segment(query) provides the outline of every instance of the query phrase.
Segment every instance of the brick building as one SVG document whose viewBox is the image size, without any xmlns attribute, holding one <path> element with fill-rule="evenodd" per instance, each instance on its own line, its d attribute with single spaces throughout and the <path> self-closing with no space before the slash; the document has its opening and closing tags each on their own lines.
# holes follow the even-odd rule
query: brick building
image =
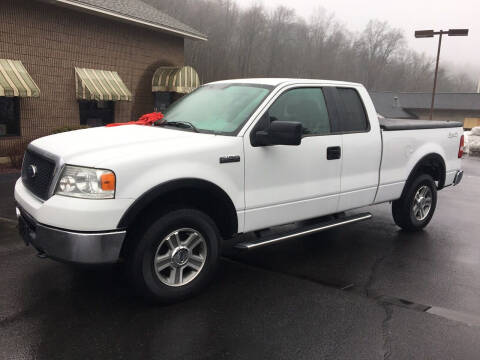
<svg viewBox="0 0 480 360">
<path fill-rule="evenodd" d="M 205 36 L 194 29 L 166 15 L 140 0 L 1 0 L 0 5 L 0 158 L 13 144 L 48 134 L 61 127 L 85 125 L 94 126 L 110 122 L 122 122 L 137 119 L 140 115 L 151 111 L 169 99 L 172 92 L 187 92 L 198 86 L 199 80 L 195 71 L 189 67 L 184 67 L 184 38 L 206 40 Z M 154 94 L 155 89 L 164 91 Z"/>
</svg>

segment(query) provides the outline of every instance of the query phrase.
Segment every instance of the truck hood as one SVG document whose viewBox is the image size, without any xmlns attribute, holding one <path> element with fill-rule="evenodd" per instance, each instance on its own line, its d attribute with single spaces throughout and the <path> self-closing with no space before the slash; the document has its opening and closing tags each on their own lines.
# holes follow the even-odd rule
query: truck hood
<svg viewBox="0 0 480 360">
<path fill-rule="evenodd" d="M 65 163 L 93 167 L 104 161 L 129 155 L 136 151 L 140 152 L 146 149 L 156 149 L 160 152 L 167 146 L 171 148 L 183 145 L 194 148 L 196 144 L 203 144 L 208 137 L 208 141 L 222 136 L 158 127 L 135 125 L 112 127 L 99 127 L 62 133 L 43 137 L 32 142 L 33 146 L 61 158 Z"/>
</svg>

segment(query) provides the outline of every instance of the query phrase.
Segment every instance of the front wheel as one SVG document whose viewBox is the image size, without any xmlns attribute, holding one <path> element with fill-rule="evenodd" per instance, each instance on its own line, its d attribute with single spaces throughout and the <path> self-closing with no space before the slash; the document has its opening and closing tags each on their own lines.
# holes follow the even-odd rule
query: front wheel
<svg viewBox="0 0 480 360">
<path fill-rule="evenodd" d="M 193 209 L 179 209 L 166 214 L 151 222 L 140 238 L 129 259 L 129 273 L 134 285 L 143 296 L 156 302 L 167 303 L 179 301 L 195 294 L 207 285 L 213 276 L 218 259 L 219 237 L 217 228 L 211 219 L 203 212 Z"/>
<path fill-rule="evenodd" d="M 392 207 L 392 213 L 395 223 L 403 229 L 409 231 L 418 231 L 427 226 L 433 216 L 436 207 L 437 199 L 437 192 L 436 185 L 432 177 L 427 174 L 422 174 L 412 181 L 401 198 L 393 202 Z"/>
</svg>

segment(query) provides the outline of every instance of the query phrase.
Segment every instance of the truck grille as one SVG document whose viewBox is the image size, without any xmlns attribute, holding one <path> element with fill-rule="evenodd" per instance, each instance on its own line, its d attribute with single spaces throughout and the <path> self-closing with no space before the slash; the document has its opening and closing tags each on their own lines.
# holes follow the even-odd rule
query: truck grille
<svg viewBox="0 0 480 360">
<path fill-rule="evenodd" d="M 56 164 L 54 160 L 45 157 L 27 148 L 23 161 L 21 174 L 23 183 L 32 193 L 43 200 L 47 200 L 49 197 L 49 192 L 55 171 Z"/>
</svg>

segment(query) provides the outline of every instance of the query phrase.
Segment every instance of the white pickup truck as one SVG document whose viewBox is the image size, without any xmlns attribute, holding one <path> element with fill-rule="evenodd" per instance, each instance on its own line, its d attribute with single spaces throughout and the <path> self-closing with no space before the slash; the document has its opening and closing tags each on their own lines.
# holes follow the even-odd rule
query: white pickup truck
<svg viewBox="0 0 480 360">
<path fill-rule="evenodd" d="M 247 250 L 370 218 L 370 213 L 347 214 L 346 211 L 378 203 L 392 202 L 393 219 L 397 225 L 408 231 L 420 230 L 428 224 L 435 210 L 438 190 L 462 181 L 463 128 L 460 122 L 379 119 L 366 89 L 360 84 L 330 81 L 290 79 L 244 79 L 217 82 L 204 85 L 169 108 L 163 120 L 150 126 L 133 125 L 95 128 L 54 135 L 33 141 L 25 154 L 21 178 L 16 182 L 15 191 L 20 232 L 27 243 L 32 245 L 45 257 L 76 263 L 108 263 L 124 261 L 133 284 L 145 296 L 160 302 L 176 301 L 197 292 L 211 279 L 219 256 L 220 245 L 229 239 L 238 248 Z M 295 224 L 282 233 L 263 231 L 279 225 Z M 238 236 L 252 232 L 255 236 Z"/>
</svg>

